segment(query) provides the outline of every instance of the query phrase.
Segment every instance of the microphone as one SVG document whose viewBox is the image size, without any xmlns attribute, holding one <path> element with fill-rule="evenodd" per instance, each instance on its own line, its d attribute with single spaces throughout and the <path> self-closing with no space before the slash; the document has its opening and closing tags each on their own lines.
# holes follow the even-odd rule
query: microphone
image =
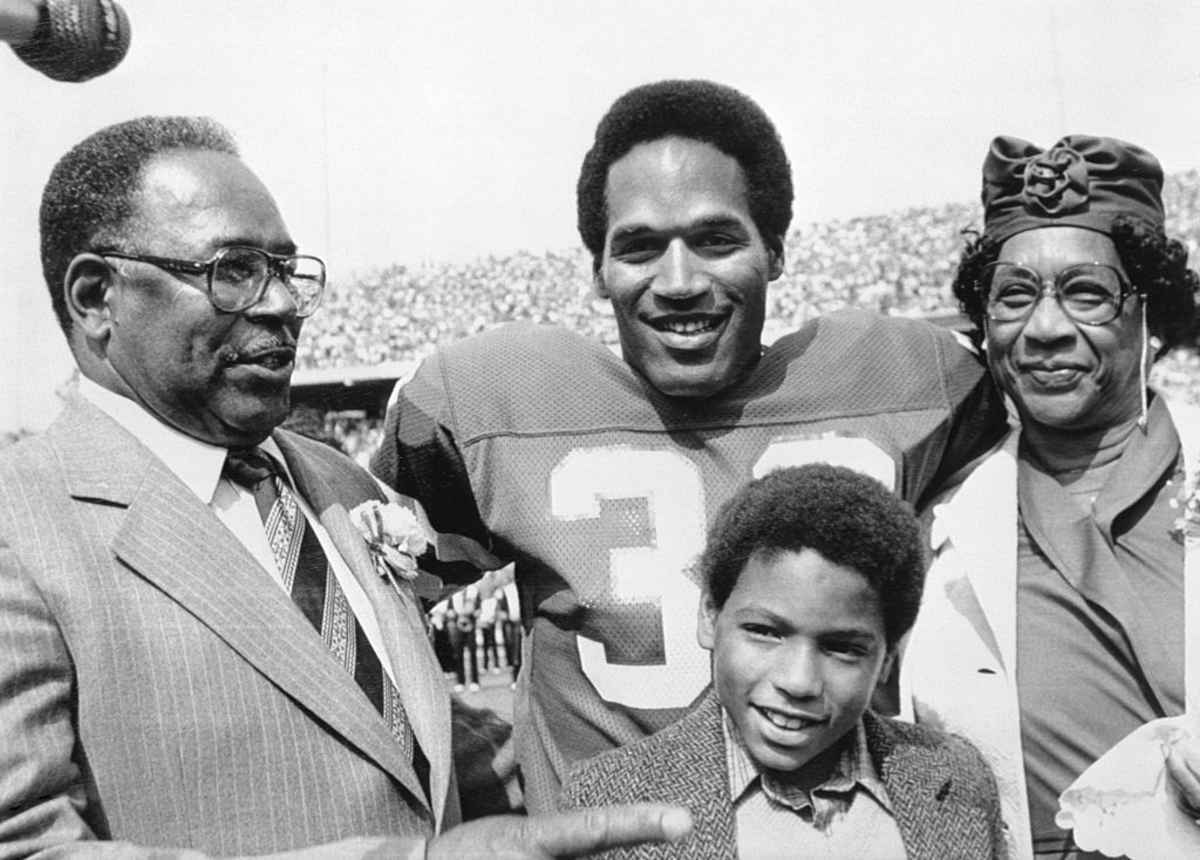
<svg viewBox="0 0 1200 860">
<path fill-rule="evenodd" d="M 130 25 L 125 11 L 113 0 L 0 0 L 0 40 L 6 41 L 23 62 L 56 81 L 83 82 L 110 71 L 124 58 L 130 44 Z"/>
</svg>

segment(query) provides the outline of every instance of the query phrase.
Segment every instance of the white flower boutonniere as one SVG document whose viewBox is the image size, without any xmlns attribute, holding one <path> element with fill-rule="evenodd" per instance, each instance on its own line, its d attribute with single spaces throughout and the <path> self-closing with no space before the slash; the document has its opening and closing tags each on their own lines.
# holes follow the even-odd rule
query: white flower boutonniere
<svg viewBox="0 0 1200 860">
<path fill-rule="evenodd" d="M 349 513 L 369 546 L 375 566 L 381 577 L 388 579 L 392 574 L 410 582 L 418 578 L 417 559 L 425 552 L 429 544 L 428 536 L 413 512 L 399 504 L 369 500 L 357 506 Z"/>
</svg>

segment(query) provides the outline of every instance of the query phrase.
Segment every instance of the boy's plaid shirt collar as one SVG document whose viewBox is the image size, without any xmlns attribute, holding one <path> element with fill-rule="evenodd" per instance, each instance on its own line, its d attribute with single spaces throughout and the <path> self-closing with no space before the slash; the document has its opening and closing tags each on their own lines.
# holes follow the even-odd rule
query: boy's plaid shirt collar
<svg viewBox="0 0 1200 860">
<path fill-rule="evenodd" d="M 820 830 L 824 829 L 836 814 L 848 808 L 856 790 L 866 790 L 889 813 L 893 812 L 887 793 L 870 757 L 864 728 L 861 718 L 845 742 L 836 767 L 827 780 L 810 792 L 798 788 L 760 770 L 747 751 L 735 726 L 722 708 L 722 717 L 730 795 L 735 805 L 743 795 L 760 786 L 773 805 L 790 809 Z"/>
</svg>

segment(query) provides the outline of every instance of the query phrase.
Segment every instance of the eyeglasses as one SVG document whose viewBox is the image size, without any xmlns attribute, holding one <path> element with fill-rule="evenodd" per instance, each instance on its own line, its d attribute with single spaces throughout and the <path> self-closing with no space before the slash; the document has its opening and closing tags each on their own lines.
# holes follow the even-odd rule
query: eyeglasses
<svg viewBox="0 0 1200 860">
<path fill-rule="evenodd" d="M 1051 285 L 1046 285 L 1038 272 L 1022 264 L 1006 262 L 994 262 L 984 267 L 980 281 L 983 293 L 987 296 L 987 315 L 990 320 L 1000 323 L 1019 322 L 1030 317 L 1039 301 L 1045 296 L 1053 296 L 1068 318 L 1081 325 L 1100 326 L 1110 322 L 1120 316 L 1124 300 L 1135 292 L 1123 274 L 1112 266 L 1093 262 L 1071 266 L 1059 272 Z"/>
<path fill-rule="evenodd" d="M 326 273 L 324 261 L 314 256 L 273 254 L 255 247 L 234 245 L 221 248 L 208 261 L 191 261 L 147 255 L 135 255 L 107 250 L 93 251 L 101 256 L 147 263 L 167 271 L 206 276 L 206 291 L 211 304 L 220 311 L 234 313 L 248 309 L 262 300 L 272 279 L 277 279 L 288 291 L 296 305 L 296 315 L 301 318 L 311 315 L 319 306 L 325 285 Z"/>
</svg>

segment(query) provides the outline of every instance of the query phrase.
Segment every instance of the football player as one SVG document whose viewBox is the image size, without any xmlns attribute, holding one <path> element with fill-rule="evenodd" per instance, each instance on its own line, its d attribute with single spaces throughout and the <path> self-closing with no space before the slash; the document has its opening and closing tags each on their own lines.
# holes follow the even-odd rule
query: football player
<svg viewBox="0 0 1200 860">
<path fill-rule="evenodd" d="M 556 327 L 512 324 L 451 345 L 428 358 L 398 393 L 371 468 L 383 481 L 423 502 L 435 528 L 474 537 L 514 564 L 530 634 L 515 707 L 516 746 L 530 812 L 552 808 L 569 763 L 653 732 L 683 715 L 709 682 L 708 654 L 695 641 L 700 590 L 688 568 L 703 547 L 709 516 L 745 482 L 777 467 L 820 461 L 857 468 L 918 505 L 948 476 L 989 447 L 1004 427 L 1004 412 L 978 360 L 949 333 L 922 322 L 849 311 L 817 319 L 765 349 L 761 345 L 768 284 L 781 275 L 792 201 L 790 166 L 775 128 L 760 107 L 739 91 L 707 81 L 664 81 L 633 89 L 617 100 L 600 122 L 576 189 L 579 232 L 593 257 L 595 287 L 612 305 L 620 335 L 621 358 L 590 338 Z"/>
</svg>

